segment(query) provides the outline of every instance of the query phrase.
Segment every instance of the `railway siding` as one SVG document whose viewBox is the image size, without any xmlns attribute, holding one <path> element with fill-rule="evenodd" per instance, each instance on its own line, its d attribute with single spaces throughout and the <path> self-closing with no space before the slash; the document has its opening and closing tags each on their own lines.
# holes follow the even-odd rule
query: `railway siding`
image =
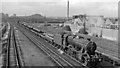
<svg viewBox="0 0 120 68">
<path fill-rule="evenodd" d="M 101 38 L 94 37 L 90 36 L 86 35 L 88 36 L 82 34 L 83 37 L 87 37 L 92 39 L 92 41 L 96 42 L 97 46 L 98 44 L 98 49 L 97 50 L 101 52 L 112 56 L 113 57 L 119 58 L 118 57 L 118 42 L 113 41 Z M 60 29 L 56 29 L 50 26 L 43 26 L 39 27 L 40 28 L 36 27 L 40 30 L 42 30 L 49 33 L 53 34 L 58 33 L 64 31 Z M 77 33 L 77 35 L 82 35 L 78 33 Z"/>
<path fill-rule="evenodd" d="M 24 36 L 26 36 L 28 40 L 29 39 L 29 42 L 32 42 L 33 45 L 35 46 L 35 45 L 38 46 L 33 49 L 36 49 L 37 50 L 38 47 L 40 49 L 42 48 L 43 51 L 45 50 L 47 53 L 50 53 L 49 55 L 51 54 L 51 56 L 56 57 L 56 56 L 54 56 L 54 54 L 51 53 L 52 51 L 57 53 L 56 51 L 54 51 L 56 49 L 50 48 L 50 44 L 44 41 L 44 39 L 40 39 L 40 38 L 38 38 L 38 36 L 36 36 L 36 34 L 34 33 L 34 31 L 31 32 L 29 29 L 24 29 L 24 27 L 23 28 L 21 28 L 23 26 L 19 27 L 19 28 L 22 34 L 24 34 Z M 66 61 L 71 63 L 72 60 L 68 59 L 66 59 L 71 61 Z M 32 50 L 30 54 L 34 51 L 36 50 Z M 36 57 L 32 54 L 32 56 Z M 47 51 L 50 51 L 50 52 L 47 52 Z M 28 57 L 28 54 L 26 53 Z M 29 48 L 28 46 L 27 48 Z M 37 59 L 39 59 L 38 57 Z M 72 63 L 74 63 L 73 61 Z M 40 64 L 39 66 L 41 66 Z M 19 31 L 16 31 L 19 32 Z M 20 36 L 21 39 L 21 36 Z M 38 41 L 38 40 L 40 40 Z M 30 52 L 30 50 L 29 51 Z M 51 50 L 53 50 L 51 51 Z M 31 65 L 30 63 L 29 63 Z M 45 65 L 46 66 L 46 64 Z M 18 26 L 17 26 L 18 27 Z M 29 31 L 30 31 L 30 32 Z M 18 33 L 19 34 L 19 33 Z M 24 40 L 24 39 L 23 39 Z M 47 49 L 48 49 L 48 50 Z M 50 50 L 49 50 L 50 49 Z M 36 54 L 37 55 L 37 54 Z M 30 55 L 29 55 L 30 56 Z M 25 58 L 25 57 L 24 58 Z M 24 59 L 25 60 L 25 59 Z M 58 60 L 59 61 L 59 60 Z M 35 61 L 36 62 L 36 61 Z M 40 61 L 39 62 L 40 62 Z M 47 61 L 48 62 L 48 61 Z M 73 64 L 74 65 L 74 64 Z M 27 65 L 28 66 L 28 65 Z M 33 65 L 32 65 L 33 66 Z M 76 66 L 76 65 L 75 66 Z"/>
<path fill-rule="evenodd" d="M 47 48 L 49 50 L 50 49 L 51 52 L 53 51 L 54 53 L 57 53 L 56 49 L 54 47 L 51 47 L 51 45 L 48 43 L 44 41 L 43 41 L 44 39 L 38 38 L 38 36 L 34 36 L 35 34 L 34 33 L 30 33 L 26 35 L 30 38 L 28 35 L 31 34 L 31 37 L 34 37 L 34 40 L 31 40 L 35 42 L 36 41 L 39 40 L 39 42 L 36 42 L 43 45 L 44 46 L 44 48 Z M 69 57 L 67 56 L 67 57 L 65 57 L 66 55 L 59 54 L 59 56 L 60 56 L 65 59 L 64 60 L 67 60 L 67 62 L 68 62 L 73 65 L 72 66 L 79 66 L 82 67 L 83 65 L 80 63 L 77 62 Z M 36 45 L 38 45 L 37 43 Z M 24 27 L 23 27 L 24 28 Z M 27 31 L 27 30 L 26 31 Z M 25 32 L 26 33 L 26 32 Z M 33 39 L 33 38 L 32 38 Z M 52 51 L 51 50 L 52 50 Z"/>
<path fill-rule="evenodd" d="M 37 48 L 34 46 L 35 45 L 31 43 L 18 29 L 16 33 L 17 39 L 19 42 L 23 57 L 22 57 L 24 61 L 25 66 L 56 66 L 56 64 L 50 60 L 50 58 L 45 54 Z"/>
<path fill-rule="evenodd" d="M 117 42 L 111 41 L 110 40 L 102 39 L 102 38 L 96 38 L 96 37 L 87 36 L 88 38 L 90 38 L 98 44 L 98 49 L 97 49 L 99 52 L 104 53 L 106 55 L 115 60 L 118 59 L 118 46 L 117 46 Z M 40 30 L 43 30 L 43 31 L 48 31 L 48 32 L 51 32 L 54 33 L 54 31 L 55 29 L 51 30 L 52 27 L 49 26 L 49 27 L 44 27 L 44 28 L 40 27 Z M 43 29 L 46 28 L 46 29 Z M 51 27 L 49 28 L 49 27 Z M 53 32 L 52 31 L 53 31 Z M 57 31 L 56 31 L 57 32 Z M 78 34 L 79 35 L 79 34 Z M 84 35 L 83 35 L 84 36 Z"/>
</svg>

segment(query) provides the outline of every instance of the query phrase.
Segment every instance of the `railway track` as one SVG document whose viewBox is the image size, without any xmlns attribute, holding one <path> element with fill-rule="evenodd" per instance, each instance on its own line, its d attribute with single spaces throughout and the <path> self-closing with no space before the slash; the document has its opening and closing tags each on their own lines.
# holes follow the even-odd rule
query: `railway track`
<svg viewBox="0 0 120 68">
<path fill-rule="evenodd" d="M 104 53 L 102 53 L 103 55 L 108 56 L 110 57 L 108 58 L 112 59 L 108 61 L 115 63 L 116 66 L 120 66 L 119 62 L 120 64 L 120 59 L 116 57 L 114 57 L 108 54 Z M 70 57 L 76 61 L 80 63 L 80 62 L 75 59 L 74 57 L 70 56 L 69 56 L 70 55 L 65 53 L 65 55 L 66 55 Z M 97 48 L 101 49 L 105 49 L 106 48 L 100 47 Z M 51 42 L 48 41 L 44 41 L 49 43 Z M 96 52 L 100 53 L 98 50 Z M 85 45 L 83 44 L 81 43 L 81 45 Z M 85 65 L 81 63 L 83 66 Z M 54 45 L 53 47 L 55 47 Z M 38 35 L 38 34 L 37 33 L 37 35 Z M 51 43 L 51 45 L 52 45 L 52 44 Z M 56 48 L 57 50 L 57 47 Z"/>
<path fill-rule="evenodd" d="M 15 36 L 14 29 L 11 27 L 9 35 L 8 42 L 6 48 L 7 46 L 7 51 L 5 59 L 6 61 L 5 60 L 5 65 L 2 67 L 7 68 L 14 68 L 12 67 L 17 68 L 21 68 L 22 64 L 20 57 L 19 52 L 17 45 Z"/>
<path fill-rule="evenodd" d="M 27 28 L 27 30 L 29 30 L 30 32 L 32 32 L 33 35 L 35 34 L 36 36 L 33 37 L 35 37 L 38 38 L 39 36 L 38 34 L 36 34 L 36 32 L 32 31 Z M 52 45 L 54 47 L 53 44 L 46 44 L 50 42 L 46 40 L 46 41 L 42 41 L 42 43 L 44 43 L 45 45 Z M 70 57 L 76 61 L 77 60 L 72 57 L 72 56 L 70 56 L 69 55 L 64 53 L 65 55 L 68 55 L 68 57 Z M 38 40 L 42 39 L 41 40 L 45 40 L 45 39 L 42 38 L 41 37 Z M 119 64 L 115 61 L 116 64 Z M 112 60 L 111 60 L 112 63 Z M 76 63 L 75 66 L 76 66 Z M 57 49 L 57 48 L 56 48 Z M 68 62 L 69 62 L 69 61 Z M 71 62 L 71 61 L 70 61 Z M 79 62 L 79 61 L 78 61 Z M 74 62 L 73 62 L 74 63 Z M 80 64 L 81 64 L 81 63 Z M 74 64 L 73 64 L 74 65 Z M 84 65 L 83 65 L 84 66 Z"/>
<path fill-rule="evenodd" d="M 40 38 L 33 33 L 27 30 L 28 29 L 20 28 L 20 27 L 16 25 L 23 34 L 35 45 L 41 50 L 44 52 L 53 60 L 61 67 L 63 68 L 67 66 L 68 67 L 69 65 L 69 68 L 72 67 L 70 68 L 83 67 L 85 68 L 83 65 L 78 62 L 74 61 L 76 60 L 71 59 L 71 57 L 64 55 L 59 54 L 56 50 L 55 48 L 51 47 L 51 45 L 41 38 Z"/>
<path fill-rule="evenodd" d="M 74 66 L 80 66 L 81 65 L 82 67 L 86 67 L 87 68 L 84 64 L 81 63 L 81 62 L 77 60 L 68 54 L 66 53 L 61 54 L 62 57 L 66 58 L 67 61 L 70 63 L 73 64 Z M 57 47 L 55 47 L 55 45 L 51 44 L 49 41 L 45 40 L 44 38 L 42 38 L 39 36 L 39 39 L 38 40 L 45 40 L 45 41 L 42 42 L 45 43 L 45 45 L 50 45 L 50 46 L 47 46 L 55 51 L 55 50 L 58 50 L 58 48 Z M 38 35 L 35 36 L 37 39 Z M 54 47 L 52 48 L 52 47 Z M 34 33 L 33 33 L 34 34 Z M 54 48 L 54 49 L 53 48 Z"/>
</svg>

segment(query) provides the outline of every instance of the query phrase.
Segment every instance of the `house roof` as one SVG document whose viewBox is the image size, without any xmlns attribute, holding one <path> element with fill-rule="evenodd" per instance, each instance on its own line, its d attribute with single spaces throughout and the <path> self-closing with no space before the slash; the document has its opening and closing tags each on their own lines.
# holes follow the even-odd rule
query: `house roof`
<svg viewBox="0 0 120 68">
<path fill-rule="evenodd" d="M 106 22 L 105 21 L 103 17 L 98 17 L 97 22 L 96 24 L 98 25 L 102 25 Z"/>
<path fill-rule="evenodd" d="M 100 16 L 98 16 L 92 17 L 94 16 L 86 18 L 88 19 L 87 22 L 91 24 L 99 24 L 97 25 L 102 24 L 105 22 L 104 18 Z"/>
<path fill-rule="evenodd" d="M 115 24 L 118 25 L 119 25 L 118 21 L 117 20 Z"/>
<path fill-rule="evenodd" d="M 116 22 L 114 18 L 109 18 L 109 19 L 112 23 L 113 24 L 117 23 Z"/>
<path fill-rule="evenodd" d="M 113 24 L 111 20 L 108 18 L 107 18 L 105 22 L 105 24 Z"/>
</svg>

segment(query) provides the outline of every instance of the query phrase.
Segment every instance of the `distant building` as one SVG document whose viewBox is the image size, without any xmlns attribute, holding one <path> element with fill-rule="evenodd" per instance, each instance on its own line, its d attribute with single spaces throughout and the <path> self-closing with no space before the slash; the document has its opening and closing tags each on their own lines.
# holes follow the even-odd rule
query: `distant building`
<svg viewBox="0 0 120 68">
<path fill-rule="evenodd" d="M 105 38 L 111 40 L 115 40 L 113 41 L 117 40 L 118 35 L 118 31 L 119 27 L 118 20 L 117 18 L 104 18 L 104 16 L 94 16 L 86 15 L 85 19 L 83 16 L 84 15 L 74 15 L 72 20 L 70 20 L 63 24 L 65 25 L 69 25 L 73 33 L 76 33 L 80 30 L 84 28 L 84 23 L 87 23 L 85 25 L 86 31 L 87 31 L 89 35 L 99 37 Z"/>
<path fill-rule="evenodd" d="M 105 26 L 104 27 L 108 29 L 117 29 L 118 28 L 117 23 L 118 25 L 118 20 L 114 18 L 107 18 L 105 22 Z"/>
<path fill-rule="evenodd" d="M 103 27 L 103 26 L 105 22 L 104 18 L 102 17 L 98 17 L 96 24 L 97 27 Z"/>
<path fill-rule="evenodd" d="M 119 29 L 119 25 L 117 20 L 115 23 L 116 24 L 111 24 L 110 27 L 111 29 L 115 29 L 118 30 Z"/>
<path fill-rule="evenodd" d="M 87 19 L 86 23 L 86 27 L 88 27 L 88 31 L 89 35 L 100 37 L 101 37 L 102 33 L 102 28 L 104 24 L 105 21 L 103 16 L 88 16 Z"/>
<path fill-rule="evenodd" d="M 13 17 L 16 17 L 16 14 L 13 14 Z"/>
<path fill-rule="evenodd" d="M 84 28 L 84 24 L 83 19 L 84 19 L 83 15 L 74 15 L 72 19 L 73 20 L 70 20 L 63 24 L 66 25 L 70 26 L 72 32 L 75 33 L 79 32 L 80 29 Z"/>
<path fill-rule="evenodd" d="M 9 17 L 9 14 L 6 14 L 6 17 Z"/>
<path fill-rule="evenodd" d="M 99 34 L 101 32 L 101 29 L 95 31 L 95 29 L 91 27 L 96 27 L 96 28 L 103 27 L 105 21 L 104 19 L 103 16 L 90 16 L 90 15 L 74 15 L 72 20 L 64 24 L 69 24 L 71 28 L 71 29 L 73 32 L 78 32 L 79 30 L 85 28 L 85 30 L 89 32 L 97 33 L 98 34 L 98 31 L 99 31 Z M 94 32 L 93 32 L 94 31 Z M 97 31 L 97 32 L 96 32 Z"/>
<path fill-rule="evenodd" d="M 0 13 L 0 22 L 7 22 L 7 20 L 9 16 L 8 14 Z"/>
<path fill-rule="evenodd" d="M 113 24 L 111 20 L 109 19 L 111 18 L 107 18 L 105 22 L 104 28 L 110 29 L 110 25 Z"/>
</svg>

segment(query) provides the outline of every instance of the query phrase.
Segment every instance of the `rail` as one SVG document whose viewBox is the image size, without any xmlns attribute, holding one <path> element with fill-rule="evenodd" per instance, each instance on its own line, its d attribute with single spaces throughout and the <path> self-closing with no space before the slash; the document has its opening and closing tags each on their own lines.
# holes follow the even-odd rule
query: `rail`
<svg viewBox="0 0 120 68">
<path fill-rule="evenodd" d="M 28 30 L 24 31 L 26 30 L 24 29 L 21 30 L 21 28 L 19 28 L 21 32 L 33 43 L 39 48 L 42 50 L 44 51 L 42 52 L 45 52 L 49 57 L 50 55 L 50 59 L 51 57 L 58 65 L 62 67 L 66 66 L 70 66 L 70 67 L 74 68 L 75 64 L 74 66 L 74 63 L 70 63 L 69 61 L 62 57 L 57 53 L 48 47 L 43 43 L 42 44 L 43 40 L 42 39 L 40 40 L 39 38 L 39 40 L 34 36 L 36 35 L 29 35 L 33 33 L 31 32 L 27 33 Z M 82 66 L 82 65 L 78 63 L 78 64 Z M 41 45 L 41 46 L 40 47 L 40 45 Z M 67 58 L 68 58 L 68 57 L 67 56 Z"/>
</svg>

